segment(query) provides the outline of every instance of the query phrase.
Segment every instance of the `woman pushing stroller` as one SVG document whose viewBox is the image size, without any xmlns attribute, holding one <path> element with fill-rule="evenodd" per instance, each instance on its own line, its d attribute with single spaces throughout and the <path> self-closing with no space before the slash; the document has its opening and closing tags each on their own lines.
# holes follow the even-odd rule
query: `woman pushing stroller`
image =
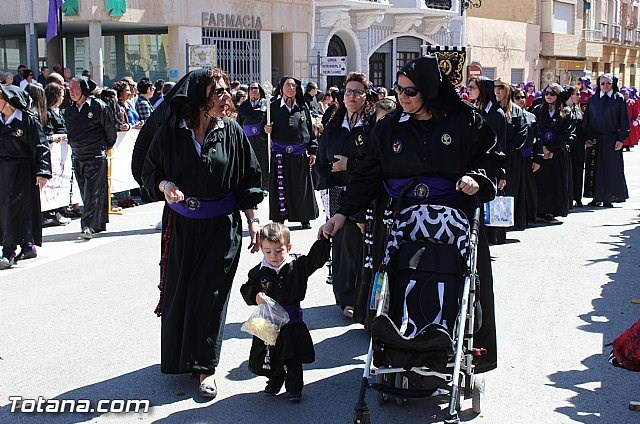
<svg viewBox="0 0 640 424">
<path fill-rule="evenodd" d="M 442 205 L 461 210 L 471 217 L 479 202 L 489 202 L 495 195 L 495 180 L 504 158 L 496 144 L 495 135 L 471 105 L 459 99 L 452 84 L 441 76 L 436 56 L 424 56 L 411 61 L 397 73 L 396 90 L 399 108 L 385 116 L 373 131 L 353 172 L 345 193 L 341 197 L 339 210 L 320 230 L 320 236 L 331 236 L 341 229 L 347 217 L 366 207 L 374 200 L 376 205 L 373 240 L 373 270 L 377 269 L 382 262 L 387 242 L 386 227 L 382 222 L 386 211 L 398 211 L 405 207 L 428 204 Z M 491 264 L 485 229 L 480 231 L 478 247 L 478 272 L 481 288 L 478 296 L 482 309 L 481 328 L 475 335 L 476 345 L 487 351 L 476 363 L 476 374 L 496 368 L 496 345 Z M 369 308 L 367 298 L 365 302 L 357 300 L 354 308 Z M 393 285 L 393 275 L 389 274 L 390 285 Z M 402 219 L 402 214 L 396 214 L 396 219 Z"/>
</svg>

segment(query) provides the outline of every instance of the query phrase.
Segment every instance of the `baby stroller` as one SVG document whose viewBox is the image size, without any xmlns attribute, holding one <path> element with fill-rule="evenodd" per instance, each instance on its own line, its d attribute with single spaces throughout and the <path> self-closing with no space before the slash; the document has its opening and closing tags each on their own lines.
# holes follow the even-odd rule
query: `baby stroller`
<svg viewBox="0 0 640 424">
<path fill-rule="evenodd" d="M 462 211 L 447 206 L 431 205 L 415 205 L 402 210 L 388 226 L 389 235 L 383 263 L 374 281 L 370 308 L 377 310 L 371 324 L 371 338 L 358 399 L 354 412 L 354 424 L 368 424 L 372 420 L 365 399 L 367 389 L 375 389 L 380 405 L 394 398 L 398 405 L 405 405 L 408 398 L 422 398 L 445 393 L 450 399 L 444 423 L 458 423 L 462 389 L 465 398 L 472 398 L 473 412 L 480 413 L 484 382 L 476 379 L 474 373 L 474 357 L 484 354 L 486 350 L 474 347 L 473 334 L 481 319 L 476 320 L 476 309 L 481 312 L 476 299 L 479 283 L 476 273 L 476 251 L 480 221 L 480 208 L 476 208 L 471 224 Z"/>
</svg>

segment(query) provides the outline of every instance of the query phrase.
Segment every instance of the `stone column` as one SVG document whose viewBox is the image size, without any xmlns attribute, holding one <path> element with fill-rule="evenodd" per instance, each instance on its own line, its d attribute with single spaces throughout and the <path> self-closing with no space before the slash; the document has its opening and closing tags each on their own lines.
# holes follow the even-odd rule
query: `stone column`
<svg viewBox="0 0 640 424">
<path fill-rule="evenodd" d="M 277 83 L 277 81 L 271 81 L 272 77 L 272 60 L 271 56 L 272 48 L 272 40 L 270 31 L 260 31 L 260 79 L 259 83 L 263 83 L 268 80 L 269 80 L 274 87 Z"/>
<path fill-rule="evenodd" d="M 102 39 L 102 33 L 101 22 L 97 21 L 91 21 L 89 24 L 89 56 L 91 77 L 99 86 L 103 86 L 104 64 L 104 59 Z"/>
</svg>

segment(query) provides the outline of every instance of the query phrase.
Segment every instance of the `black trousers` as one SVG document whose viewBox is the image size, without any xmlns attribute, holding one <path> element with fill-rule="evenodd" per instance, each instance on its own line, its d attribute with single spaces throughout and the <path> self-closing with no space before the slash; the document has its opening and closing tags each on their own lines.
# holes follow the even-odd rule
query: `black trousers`
<svg viewBox="0 0 640 424">
<path fill-rule="evenodd" d="M 362 233 L 355 221 L 347 220 L 341 230 L 333 237 L 332 244 L 332 285 L 336 303 L 342 307 L 349 306 L 354 306 L 354 299 L 356 284 L 358 280 L 358 273 L 362 265 L 361 259 L 362 243 Z"/>
<path fill-rule="evenodd" d="M 74 170 L 84 207 L 81 223 L 82 228 L 88 227 L 97 232 L 106 231 L 106 224 L 109 220 L 108 213 L 108 197 L 107 162 L 106 156 L 80 160 L 74 157 Z"/>
<path fill-rule="evenodd" d="M 279 390 L 284 383 L 286 390 L 290 393 L 301 393 L 303 386 L 303 371 L 302 362 L 296 359 L 286 359 L 282 367 L 274 372 L 269 379 L 267 385 L 270 388 Z"/>
</svg>

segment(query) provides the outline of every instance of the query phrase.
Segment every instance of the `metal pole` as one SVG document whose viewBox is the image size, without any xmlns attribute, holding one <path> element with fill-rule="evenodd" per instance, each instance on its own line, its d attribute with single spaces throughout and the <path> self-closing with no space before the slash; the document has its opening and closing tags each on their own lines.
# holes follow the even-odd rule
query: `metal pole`
<svg viewBox="0 0 640 424">
<path fill-rule="evenodd" d="M 185 74 L 189 72 L 189 43 L 187 40 L 186 44 L 185 57 L 185 68 L 186 66 Z"/>
<path fill-rule="evenodd" d="M 320 61 L 321 57 L 320 55 L 320 51 L 318 51 L 317 56 L 317 80 L 320 81 L 320 67 L 321 69 Z M 326 88 L 326 83 L 325 86 L 325 91 L 327 87 Z"/>
<path fill-rule="evenodd" d="M 60 63 L 63 70 L 64 70 L 64 49 L 63 32 L 62 15 L 63 17 L 62 11 L 62 7 L 60 7 L 58 11 L 59 14 L 58 19 L 58 26 L 59 24 L 58 33 L 58 39 L 60 51 Z"/>
</svg>

